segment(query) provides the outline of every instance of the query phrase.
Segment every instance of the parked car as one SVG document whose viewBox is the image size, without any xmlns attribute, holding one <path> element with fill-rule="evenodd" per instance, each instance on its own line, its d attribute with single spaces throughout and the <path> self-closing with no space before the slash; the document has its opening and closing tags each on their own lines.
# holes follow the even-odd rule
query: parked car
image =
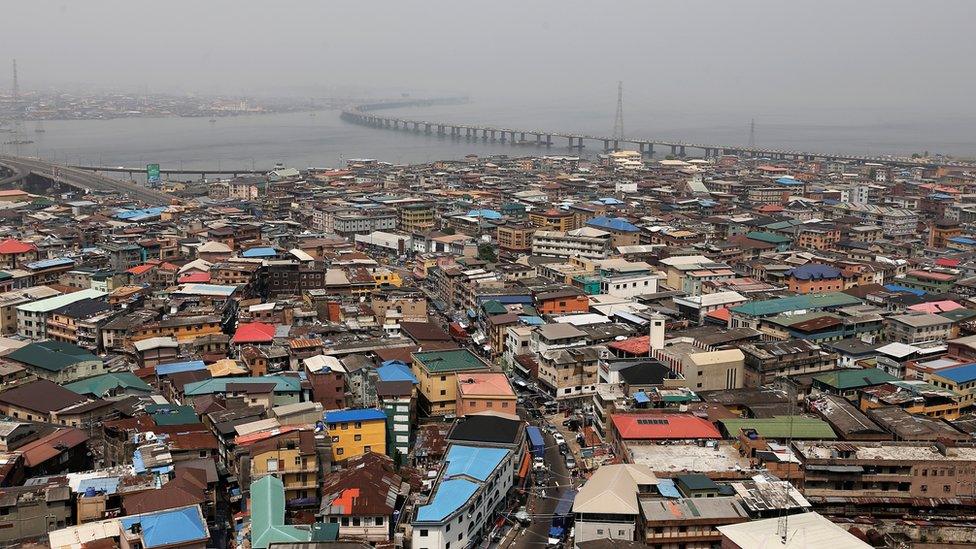
<svg viewBox="0 0 976 549">
<path fill-rule="evenodd" d="M 560 432 L 557 431 L 553 433 L 553 436 L 557 444 L 564 444 L 566 443 L 565 438 Z"/>
<path fill-rule="evenodd" d="M 577 465 L 575 458 L 571 455 L 566 455 L 565 458 L 565 463 L 567 468 L 572 469 L 576 469 Z"/>
</svg>

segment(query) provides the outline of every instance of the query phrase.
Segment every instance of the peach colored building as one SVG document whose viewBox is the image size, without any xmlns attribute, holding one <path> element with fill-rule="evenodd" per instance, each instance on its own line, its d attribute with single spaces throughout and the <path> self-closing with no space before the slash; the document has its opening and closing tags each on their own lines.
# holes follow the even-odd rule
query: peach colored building
<svg viewBox="0 0 976 549">
<path fill-rule="evenodd" d="M 510 384 L 507 376 L 502 373 L 468 373 L 458 372 L 457 377 L 457 390 L 456 415 L 461 418 L 467 414 L 486 411 L 498 412 L 516 415 L 516 395 Z"/>
</svg>

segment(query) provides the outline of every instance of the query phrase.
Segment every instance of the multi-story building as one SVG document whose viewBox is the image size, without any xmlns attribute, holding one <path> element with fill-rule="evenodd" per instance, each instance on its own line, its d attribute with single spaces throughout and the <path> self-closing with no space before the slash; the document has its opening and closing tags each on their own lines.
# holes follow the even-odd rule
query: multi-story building
<svg viewBox="0 0 976 549">
<path fill-rule="evenodd" d="M 399 215 L 400 229 L 405 232 L 410 233 L 418 233 L 422 234 L 433 230 L 435 226 L 435 211 L 432 203 L 424 201 L 422 202 L 404 202 L 396 205 Z"/>
<path fill-rule="evenodd" d="M 338 462 L 370 452 L 386 454 L 386 424 L 387 416 L 383 411 L 376 409 L 348 409 L 344 410 L 327 411 L 325 415 L 325 422 L 327 430 L 332 442 L 333 461 Z"/>
<path fill-rule="evenodd" d="M 529 351 L 534 355 L 539 356 L 555 350 L 587 345 L 587 337 L 585 332 L 568 323 L 557 323 L 539 326 L 534 329 L 530 338 Z"/>
<path fill-rule="evenodd" d="M 18 329 L 16 307 L 28 303 L 60 295 L 59 291 L 53 288 L 46 286 L 35 286 L 27 288 L 14 290 L 0 294 L 0 334 L 5 336 L 17 333 Z"/>
<path fill-rule="evenodd" d="M 496 511 L 504 505 L 517 473 L 522 453 L 503 448 L 452 444 L 447 450 L 442 468 L 434 484 L 433 491 L 424 503 L 417 505 L 412 521 L 412 549 L 444 549 L 468 547 L 474 540 L 482 538 L 493 525 Z"/>
<path fill-rule="evenodd" d="M 391 523 L 395 520 L 396 503 L 400 494 L 401 478 L 395 469 L 394 461 L 388 457 L 375 453 L 369 453 L 346 461 L 344 469 L 327 476 L 322 486 L 322 504 L 318 514 L 322 522 L 338 525 L 339 538 L 345 540 L 354 539 L 377 543 L 390 540 Z"/>
<path fill-rule="evenodd" d="M 588 227 L 581 229 L 571 230 L 567 232 L 561 231 L 538 230 L 532 236 L 532 255 L 569 258 L 573 257 L 596 258 L 606 258 L 610 249 L 611 233 Z"/>
<path fill-rule="evenodd" d="M 501 250 L 519 253 L 527 253 L 532 250 L 533 236 L 536 231 L 536 227 L 526 224 L 509 223 L 497 226 L 496 238 L 498 245 Z"/>
<path fill-rule="evenodd" d="M 598 468 L 579 491 L 573 503 L 573 511 L 575 515 L 575 542 L 577 547 L 582 543 L 593 540 L 606 539 L 626 541 L 637 541 L 639 518 L 641 514 L 641 505 L 639 498 L 641 494 L 651 495 L 657 492 L 658 480 L 654 473 L 646 465 L 624 464 L 607 464 Z"/>
<path fill-rule="evenodd" d="M 953 498 L 970 498 L 976 489 L 976 447 L 947 447 L 941 444 L 902 442 L 853 442 L 795 441 L 793 447 L 803 473 L 803 495 L 816 507 L 821 510 L 854 508 L 866 513 L 870 510 L 883 515 L 911 512 L 919 505 L 953 508 L 961 503 Z"/>
<path fill-rule="evenodd" d="M 88 289 L 26 303 L 16 306 L 18 333 L 27 338 L 36 340 L 45 339 L 47 334 L 48 319 L 53 312 L 74 303 L 84 300 L 92 300 L 104 297 L 106 293 L 96 290 Z"/>
<path fill-rule="evenodd" d="M 767 384 L 779 377 L 816 373 L 836 368 L 837 355 L 814 343 L 804 340 L 795 340 L 791 341 L 754 343 L 741 345 L 740 350 L 745 354 L 744 387 L 756 387 Z"/>
<path fill-rule="evenodd" d="M 419 352 L 412 354 L 413 361 L 412 372 L 418 381 L 419 397 L 419 409 L 424 416 L 439 416 L 456 414 L 458 378 L 466 374 L 489 371 L 490 366 L 466 349 Z"/>
<path fill-rule="evenodd" d="M 914 237 L 918 232 L 918 214 L 913 210 L 868 204 L 855 204 L 848 202 L 842 202 L 834 205 L 835 214 L 840 215 L 847 215 L 855 217 L 867 223 L 881 226 L 885 237 L 894 238 Z"/>
<path fill-rule="evenodd" d="M 319 467 L 314 436 L 312 430 L 301 430 L 287 432 L 272 436 L 251 445 L 247 448 L 250 466 L 249 474 L 253 482 L 267 475 L 273 475 L 280 479 L 284 486 L 286 502 L 291 507 L 304 507 L 317 504 L 319 476 Z"/>
<path fill-rule="evenodd" d="M 457 394 L 456 415 L 460 417 L 473 413 L 488 411 L 510 414 L 516 414 L 516 395 L 506 375 L 502 373 L 476 373 L 458 374 L 457 379 Z"/>
<path fill-rule="evenodd" d="M 952 323 L 950 319 L 934 314 L 906 314 L 886 317 L 884 321 L 884 329 L 887 340 L 904 343 L 910 345 L 915 345 L 945 341 L 950 338 Z"/>
<path fill-rule="evenodd" d="M 608 356 L 606 348 L 601 346 L 585 346 L 568 348 L 554 349 L 541 353 L 538 358 L 539 369 L 537 374 L 541 389 L 558 400 L 585 398 L 589 399 L 595 390 L 595 386 L 598 381 L 598 372 L 601 355 Z"/>
</svg>

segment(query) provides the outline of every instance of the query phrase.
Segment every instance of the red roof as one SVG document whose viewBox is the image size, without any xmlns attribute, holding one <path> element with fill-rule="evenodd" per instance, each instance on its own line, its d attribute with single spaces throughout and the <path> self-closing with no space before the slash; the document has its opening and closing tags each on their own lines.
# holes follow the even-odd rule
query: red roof
<svg viewBox="0 0 976 549">
<path fill-rule="evenodd" d="M 180 276 L 178 282 L 181 283 L 207 283 L 211 281 L 211 276 L 209 272 L 193 272 Z"/>
<path fill-rule="evenodd" d="M 38 250 L 35 245 L 14 239 L 6 239 L 0 243 L 0 254 L 19 254 Z"/>
<path fill-rule="evenodd" d="M 141 275 L 155 268 L 157 266 L 152 264 L 142 264 L 144 265 L 139 265 L 131 268 L 126 271 L 129 273 L 135 275 Z"/>
<path fill-rule="evenodd" d="M 727 323 L 730 319 L 730 311 L 726 308 L 721 308 L 710 312 L 705 315 L 708 317 L 713 318 Z"/>
<path fill-rule="evenodd" d="M 63 452 L 86 442 L 89 437 L 85 432 L 74 428 L 62 428 L 55 431 L 46 436 L 22 446 L 18 451 L 24 455 L 25 466 L 33 467 L 45 462 L 59 455 Z"/>
<path fill-rule="evenodd" d="M 254 343 L 270 343 L 273 339 L 275 332 L 275 327 L 270 324 L 259 322 L 240 324 L 232 340 L 233 344 Z"/>
<path fill-rule="evenodd" d="M 649 346 L 650 336 L 640 336 L 631 338 L 621 341 L 614 342 L 607 345 L 612 349 L 619 350 L 634 355 L 646 355 L 649 351 Z"/>
<path fill-rule="evenodd" d="M 637 439 L 670 440 L 699 439 L 722 439 L 721 435 L 712 423 L 704 419 L 692 415 L 682 414 L 613 414 L 611 418 L 615 428 L 622 439 L 628 440 Z"/>
<path fill-rule="evenodd" d="M 944 258 L 940 258 L 935 261 L 936 265 L 944 267 L 957 267 L 960 263 L 959 259 Z"/>
</svg>

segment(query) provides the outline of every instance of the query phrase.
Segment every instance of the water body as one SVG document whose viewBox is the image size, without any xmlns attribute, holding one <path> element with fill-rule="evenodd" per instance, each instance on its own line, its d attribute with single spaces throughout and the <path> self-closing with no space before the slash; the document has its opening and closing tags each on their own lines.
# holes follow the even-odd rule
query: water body
<svg viewBox="0 0 976 549">
<path fill-rule="evenodd" d="M 214 123 L 205 118 L 181 118 L 45 121 L 43 133 L 34 133 L 34 122 L 25 125 L 33 144 L 20 146 L 20 153 L 75 164 L 141 166 L 157 162 L 165 168 L 207 169 L 222 168 L 268 168 L 278 162 L 297 168 L 341 166 L 350 158 L 372 158 L 395 163 L 415 163 L 460 158 L 468 154 L 536 155 L 548 149 L 449 139 L 362 127 L 341 121 L 337 110 L 313 113 L 291 113 L 218 118 Z M 756 117 L 756 145 L 817 152 L 876 154 L 905 154 L 924 150 L 976 158 L 976 117 L 916 118 L 901 114 L 861 111 L 843 112 L 763 113 Z M 517 108 L 498 100 L 476 98 L 470 104 L 396 110 L 404 118 L 586 133 L 605 135 L 613 133 L 614 103 L 585 108 L 539 97 Z M 749 140 L 749 115 L 694 110 L 681 110 L 625 105 L 626 135 L 744 146 Z M 556 141 L 549 154 L 568 154 L 564 141 Z M 15 153 L 14 145 L 0 145 L 2 152 Z M 596 154 L 598 144 L 592 143 L 585 154 Z"/>
</svg>

